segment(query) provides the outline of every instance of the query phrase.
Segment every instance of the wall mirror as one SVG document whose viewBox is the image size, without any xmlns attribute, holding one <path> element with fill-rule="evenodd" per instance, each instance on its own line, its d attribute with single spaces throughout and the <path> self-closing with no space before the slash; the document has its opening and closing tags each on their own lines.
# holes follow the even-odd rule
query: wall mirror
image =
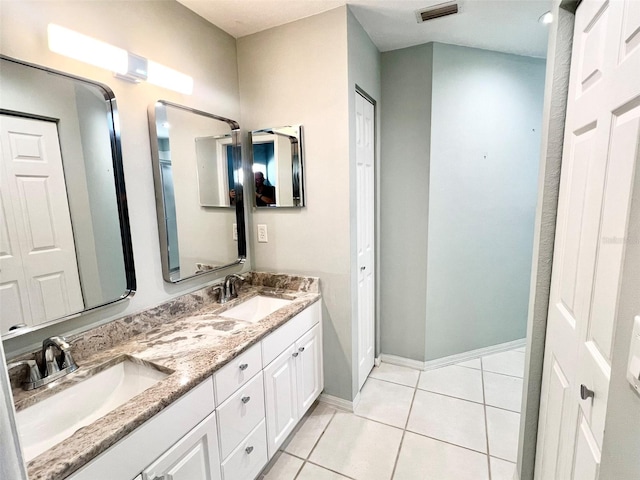
<svg viewBox="0 0 640 480">
<path fill-rule="evenodd" d="M 242 181 L 242 163 L 238 122 L 205 112 L 161 100 L 149 107 L 149 119 L 163 274 L 164 280 L 174 283 L 194 276 L 219 270 L 245 261 L 246 252 Z"/>
<path fill-rule="evenodd" d="M 255 182 L 254 192 L 255 196 L 254 205 L 258 207 L 301 207 L 305 206 L 304 190 L 302 125 L 295 125 L 255 130 L 250 133 L 250 140 L 252 151 L 252 166 Z"/>
<path fill-rule="evenodd" d="M 135 278 L 125 191 L 115 99 L 113 94 L 107 87 L 88 80 L 0 56 L 0 327 L 3 338 L 10 338 L 127 297 L 135 290 Z"/>
</svg>

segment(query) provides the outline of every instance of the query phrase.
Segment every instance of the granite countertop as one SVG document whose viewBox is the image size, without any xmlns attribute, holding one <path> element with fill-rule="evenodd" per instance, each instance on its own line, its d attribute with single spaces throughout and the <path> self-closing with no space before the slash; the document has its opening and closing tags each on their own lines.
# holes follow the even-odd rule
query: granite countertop
<svg viewBox="0 0 640 480">
<path fill-rule="evenodd" d="M 149 363 L 170 374 L 164 379 L 119 407 L 28 462 L 27 467 L 30 480 L 56 480 L 65 478 L 103 452 L 183 395 L 209 377 L 217 370 L 320 298 L 317 278 L 251 272 L 245 275 L 246 281 L 240 290 L 238 298 L 223 305 L 216 302 L 218 293 L 212 286 L 183 296 L 140 313 L 119 319 L 70 339 L 73 355 L 80 369 L 53 383 L 51 388 L 24 391 L 16 384 L 13 389 L 14 402 L 18 412 L 53 394 L 100 371 L 124 356 L 134 361 Z M 221 313 L 258 294 L 289 299 L 293 302 L 255 323 L 221 317 Z"/>
</svg>

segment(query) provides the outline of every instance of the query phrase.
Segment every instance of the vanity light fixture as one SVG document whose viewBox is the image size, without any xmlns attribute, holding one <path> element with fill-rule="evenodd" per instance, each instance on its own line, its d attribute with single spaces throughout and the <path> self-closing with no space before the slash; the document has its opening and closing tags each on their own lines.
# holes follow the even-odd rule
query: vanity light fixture
<svg viewBox="0 0 640 480">
<path fill-rule="evenodd" d="M 48 24 L 48 41 L 50 50 L 54 52 L 113 72 L 117 78 L 137 83 L 145 81 L 154 85 L 188 95 L 193 94 L 193 81 L 192 77 L 175 70 L 122 49 L 55 24 Z"/>
<path fill-rule="evenodd" d="M 551 24 L 553 21 L 553 14 L 549 11 L 547 11 L 539 17 L 538 21 L 543 24 L 546 25 Z"/>
</svg>

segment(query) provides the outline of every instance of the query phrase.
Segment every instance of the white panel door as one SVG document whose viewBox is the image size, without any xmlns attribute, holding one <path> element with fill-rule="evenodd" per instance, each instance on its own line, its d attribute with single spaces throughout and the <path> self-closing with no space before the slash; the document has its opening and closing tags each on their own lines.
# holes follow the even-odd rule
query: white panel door
<svg viewBox="0 0 640 480">
<path fill-rule="evenodd" d="M 596 479 L 598 475 L 608 394 L 612 348 L 633 176 L 640 158 L 640 12 L 637 1 L 584 0 L 579 6 L 576 15 L 556 235 L 545 354 L 536 468 L 536 478 L 541 480 Z"/>
<path fill-rule="evenodd" d="M 2 228 L 7 228 L 7 234 L 2 234 L 3 244 L 9 244 L 10 248 L 3 247 L 0 283 L 5 291 L 8 284 L 19 286 L 22 281 L 26 282 L 32 320 L 24 323 L 35 324 L 83 310 L 84 306 L 80 285 L 74 241 L 56 123 L 0 114 L 0 141 L 2 157 L 2 193 L 3 215 Z M 21 279 L 13 267 L 19 262 L 13 258 L 19 254 L 25 278 Z M 20 295 L 25 295 L 25 291 L 21 289 Z"/>
<path fill-rule="evenodd" d="M 323 370 L 321 348 L 322 348 L 321 327 L 319 323 L 296 342 L 296 347 L 298 355 L 296 359 L 298 402 L 298 415 L 302 417 L 319 395 L 323 389 Z"/>
<path fill-rule="evenodd" d="M 269 365 L 264 370 L 265 404 L 267 427 L 267 441 L 269 458 L 273 457 L 279 447 L 296 425 L 299 419 L 295 354 L 297 350 L 293 344 L 288 348 Z"/>
<path fill-rule="evenodd" d="M 357 247 L 358 289 L 357 293 L 358 311 L 358 385 L 360 390 L 374 365 L 375 347 L 375 258 L 374 207 L 375 195 L 374 150 L 374 105 L 357 92 L 356 97 L 356 163 L 357 185 Z"/>
</svg>

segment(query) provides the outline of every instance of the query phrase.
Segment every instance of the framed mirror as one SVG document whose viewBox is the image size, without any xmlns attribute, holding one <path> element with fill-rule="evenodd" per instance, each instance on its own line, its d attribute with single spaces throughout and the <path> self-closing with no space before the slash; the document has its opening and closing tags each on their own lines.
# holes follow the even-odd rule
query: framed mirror
<svg viewBox="0 0 640 480">
<path fill-rule="evenodd" d="M 304 188 L 303 161 L 304 151 L 303 146 L 302 125 L 295 125 L 255 130 L 250 133 L 250 142 L 252 150 L 252 167 L 255 182 L 254 191 L 254 207 L 301 207 L 305 206 Z"/>
<path fill-rule="evenodd" d="M 242 178 L 242 165 L 239 126 L 234 120 L 161 100 L 149 107 L 149 119 L 163 274 L 164 280 L 174 283 L 199 275 L 220 270 L 244 262 L 246 255 Z"/>
<path fill-rule="evenodd" d="M 0 55 L 0 306 L 0 331 L 5 339 L 75 316 L 79 313 L 121 300 L 135 292 L 136 285 L 119 136 L 115 98 L 109 87 L 91 81 Z"/>
</svg>

